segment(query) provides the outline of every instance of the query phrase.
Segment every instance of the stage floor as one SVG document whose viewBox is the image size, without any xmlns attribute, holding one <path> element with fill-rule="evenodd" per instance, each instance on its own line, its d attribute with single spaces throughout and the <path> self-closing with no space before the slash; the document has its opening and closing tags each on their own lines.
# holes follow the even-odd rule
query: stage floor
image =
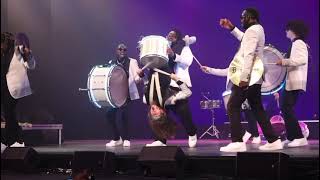
<svg viewBox="0 0 320 180">
<path fill-rule="evenodd" d="M 61 146 L 57 145 L 39 146 L 32 147 L 40 154 L 72 154 L 76 151 L 105 151 L 114 152 L 118 156 L 127 155 L 134 156 L 138 156 L 141 150 L 147 143 L 151 143 L 153 140 L 131 140 L 131 147 L 124 147 L 120 146 L 116 147 L 106 147 L 105 145 L 109 140 L 73 140 L 71 141 L 65 141 Z M 230 142 L 230 140 L 216 140 L 204 139 L 202 140 L 198 140 L 197 147 L 193 148 L 188 148 L 188 140 L 169 140 L 167 143 L 168 146 L 180 146 L 184 152 L 186 156 L 207 157 L 234 156 L 236 156 L 236 153 L 231 153 L 219 152 L 219 147 L 224 146 Z M 304 147 L 290 148 L 286 147 L 282 150 L 274 151 L 270 152 L 281 152 L 286 154 L 290 156 L 290 158 L 319 158 L 319 140 L 309 140 L 309 145 Z M 257 149 L 259 145 L 249 143 L 247 145 L 248 152 L 268 152 Z"/>
</svg>

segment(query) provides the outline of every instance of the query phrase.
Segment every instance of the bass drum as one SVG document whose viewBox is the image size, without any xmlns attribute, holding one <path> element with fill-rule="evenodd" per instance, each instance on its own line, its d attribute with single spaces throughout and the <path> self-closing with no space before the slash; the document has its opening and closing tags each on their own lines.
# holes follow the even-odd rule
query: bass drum
<svg viewBox="0 0 320 180">
<path fill-rule="evenodd" d="M 89 99 L 96 107 L 101 108 L 105 107 L 118 108 L 122 106 L 126 103 L 128 96 L 128 80 L 127 75 L 125 71 L 122 67 L 115 64 L 108 65 L 100 65 L 93 67 L 88 76 L 87 86 Z"/>
<path fill-rule="evenodd" d="M 286 67 L 275 65 L 275 63 L 279 60 L 284 58 L 283 54 L 281 53 L 271 45 L 268 45 L 264 47 L 263 55 L 263 59 L 262 59 L 264 66 L 264 71 L 263 80 L 264 80 L 262 84 L 261 91 L 262 95 L 269 95 L 274 93 L 278 91 L 283 87 L 285 78 L 286 76 Z"/>
</svg>

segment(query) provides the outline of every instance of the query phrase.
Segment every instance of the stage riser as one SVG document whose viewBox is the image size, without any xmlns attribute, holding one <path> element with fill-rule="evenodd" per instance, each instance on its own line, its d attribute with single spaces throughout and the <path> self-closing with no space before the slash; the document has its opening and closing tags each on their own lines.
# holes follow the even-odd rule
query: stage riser
<svg viewBox="0 0 320 180">
<path fill-rule="evenodd" d="M 236 167 L 236 157 L 195 157 L 187 156 L 186 163 L 184 171 L 185 177 L 215 177 L 219 178 L 224 177 L 235 177 L 237 172 Z M 288 173 L 289 179 L 300 176 L 305 175 L 304 177 L 311 177 L 315 176 L 311 173 L 317 171 L 319 167 L 319 158 L 290 158 L 288 162 L 289 174 Z M 39 168 L 44 172 L 48 171 L 54 172 L 53 169 L 61 168 L 66 169 L 71 169 L 71 162 L 73 158 L 73 154 L 41 154 Z M 140 165 L 137 161 L 138 156 L 117 155 L 115 159 L 116 167 L 116 171 L 120 172 L 124 174 L 139 176 L 143 176 L 143 172 Z"/>
</svg>

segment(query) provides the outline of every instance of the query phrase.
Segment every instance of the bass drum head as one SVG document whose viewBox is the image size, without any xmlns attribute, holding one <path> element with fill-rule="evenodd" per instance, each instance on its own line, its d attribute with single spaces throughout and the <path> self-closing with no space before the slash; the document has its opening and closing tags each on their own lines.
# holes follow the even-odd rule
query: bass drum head
<svg viewBox="0 0 320 180">
<path fill-rule="evenodd" d="M 127 75 L 125 71 L 122 67 L 118 66 L 115 66 L 109 74 L 108 77 L 108 82 L 107 87 L 108 91 L 108 95 L 113 105 L 117 107 L 120 107 L 126 103 L 128 96 L 128 79 Z"/>
<path fill-rule="evenodd" d="M 263 75 L 264 80 L 262 84 L 261 91 L 262 95 L 268 95 L 276 92 L 282 88 L 284 80 L 286 76 L 286 67 L 280 66 L 273 64 L 275 63 L 279 60 L 284 58 L 282 54 L 276 49 L 270 45 L 266 46 L 265 47 L 263 53 L 263 60 L 262 60 L 264 64 L 264 77 Z"/>
</svg>

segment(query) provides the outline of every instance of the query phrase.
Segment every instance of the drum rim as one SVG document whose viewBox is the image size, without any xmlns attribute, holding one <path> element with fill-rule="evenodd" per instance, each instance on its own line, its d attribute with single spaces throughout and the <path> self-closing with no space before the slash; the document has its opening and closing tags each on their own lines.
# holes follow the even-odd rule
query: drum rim
<svg viewBox="0 0 320 180">
<path fill-rule="evenodd" d="M 109 100 L 110 98 L 110 103 L 113 107 L 114 108 L 118 108 L 125 104 L 127 100 L 127 97 L 122 104 L 118 106 L 115 102 L 114 104 L 111 94 L 111 91 L 107 91 L 107 89 L 106 89 Z M 124 69 L 120 66 L 116 65 L 114 65 L 110 71 L 111 72 L 117 67 L 123 71 L 126 76 L 126 73 Z M 110 87 L 109 84 L 110 86 L 109 82 L 110 84 L 110 80 L 108 77 L 107 81 L 108 83 L 106 87 Z"/>
<path fill-rule="evenodd" d="M 280 82 L 281 83 L 270 90 L 266 91 L 263 91 L 263 88 L 261 88 L 261 95 L 269 95 L 277 92 L 281 90 L 284 86 L 287 72 L 285 71 L 284 70 L 283 80 Z M 284 57 L 282 53 L 271 44 L 267 44 L 266 46 L 265 44 L 264 51 L 269 51 L 273 53 L 277 56 L 280 58 L 278 59 L 283 59 Z M 282 68 L 285 69 L 285 67 Z M 263 83 L 262 84 L 263 86 Z"/>
<path fill-rule="evenodd" d="M 113 108 L 117 107 L 119 107 L 115 105 L 112 101 L 111 92 L 109 91 L 108 90 L 110 86 L 109 87 L 110 83 L 110 78 L 107 78 L 106 82 L 105 87 L 107 87 L 105 90 L 106 95 L 107 93 L 107 100 L 110 100 L 108 101 Z M 114 67 L 119 67 L 115 64 L 113 65 L 112 65 L 109 72 L 107 76 L 109 77 L 110 73 L 116 68 Z"/>
<path fill-rule="evenodd" d="M 94 98 L 92 89 L 94 89 L 90 86 L 93 85 L 89 82 L 91 82 L 92 74 L 92 72 L 97 68 L 110 68 L 109 73 L 104 75 L 107 76 L 105 77 L 109 76 L 109 74 L 117 65 L 115 64 L 113 64 L 107 67 L 102 66 L 104 65 L 97 65 L 93 67 L 88 75 L 87 86 L 89 99 L 91 103 L 93 103 L 96 107 L 101 108 L 102 108 L 102 104 L 101 106 L 95 98 Z M 111 96 L 109 92 L 108 93 L 107 88 L 104 89 L 106 95 L 107 101 L 111 106 L 113 108 L 117 107 L 111 100 Z M 107 77 L 105 84 L 106 82 L 105 86 L 103 87 L 110 87 L 106 85 L 109 85 L 109 80 Z"/>
<path fill-rule="evenodd" d="M 270 44 L 269 44 L 265 46 L 264 49 L 265 50 L 269 50 L 273 52 L 277 55 L 278 55 L 278 57 L 283 59 L 284 57 L 282 53 L 273 46 Z"/>
<path fill-rule="evenodd" d="M 97 103 L 98 101 L 91 95 L 93 94 L 91 86 L 91 82 L 92 74 L 95 69 L 99 67 L 99 65 L 95 65 L 97 66 L 92 67 L 88 75 L 87 85 L 87 89 L 90 91 L 88 91 L 89 101 L 97 107 L 99 108 L 103 108 L 102 107 L 99 103 Z"/>
<path fill-rule="evenodd" d="M 158 35 L 147 35 L 149 36 L 145 36 L 141 39 L 140 44 L 143 43 L 141 42 L 148 38 L 160 38 L 166 40 L 168 43 L 168 41 L 165 37 Z"/>
</svg>

